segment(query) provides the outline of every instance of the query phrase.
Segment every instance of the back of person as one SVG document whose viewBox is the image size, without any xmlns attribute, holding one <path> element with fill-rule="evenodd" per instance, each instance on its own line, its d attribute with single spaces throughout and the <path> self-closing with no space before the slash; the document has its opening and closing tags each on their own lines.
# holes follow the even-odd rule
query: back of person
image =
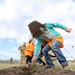
<svg viewBox="0 0 75 75">
<path fill-rule="evenodd" d="M 20 54 L 23 56 L 24 56 L 24 52 L 26 48 L 26 43 L 24 41 L 23 45 L 22 45 L 17 49 L 20 50 Z"/>
<path fill-rule="evenodd" d="M 20 52 L 21 56 L 24 56 L 24 51 L 25 53 L 26 46 L 23 46 L 22 44 Z"/>
<path fill-rule="evenodd" d="M 21 62 L 19 63 L 23 64 L 25 62 L 25 58 L 24 54 L 26 47 L 26 43 L 24 42 L 18 49 L 20 52 L 20 56 Z"/>
</svg>

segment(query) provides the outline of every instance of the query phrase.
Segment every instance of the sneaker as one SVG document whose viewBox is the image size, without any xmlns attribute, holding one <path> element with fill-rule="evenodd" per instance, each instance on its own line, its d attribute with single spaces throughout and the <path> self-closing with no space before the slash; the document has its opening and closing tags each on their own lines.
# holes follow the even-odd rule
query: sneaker
<svg viewBox="0 0 75 75">
<path fill-rule="evenodd" d="M 54 68 L 54 66 L 50 66 L 49 65 L 45 66 L 45 69 Z"/>
<path fill-rule="evenodd" d="M 47 64 L 43 63 L 43 67 L 44 66 Z"/>
<path fill-rule="evenodd" d="M 68 64 L 66 63 L 64 64 L 62 64 L 63 69 L 64 68 L 68 66 Z"/>
<path fill-rule="evenodd" d="M 45 66 L 47 64 L 43 62 L 43 66 Z"/>
</svg>

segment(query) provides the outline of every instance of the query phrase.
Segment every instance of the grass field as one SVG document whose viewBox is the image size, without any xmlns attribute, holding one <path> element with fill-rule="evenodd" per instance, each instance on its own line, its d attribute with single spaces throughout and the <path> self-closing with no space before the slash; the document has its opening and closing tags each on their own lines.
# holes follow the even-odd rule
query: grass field
<svg viewBox="0 0 75 75">
<path fill-rule="evenodd" d="M 5 69 L 10 67 L 21 66 L 20 64 L 10 64 L 0 63 L 0 69 Z M 69 65 L 66 69 L 73 71 L 75 71 L 75 62 L 69 62 Z M 60 65 L 56 65 L 55 69 L 56 68 L 61 69 L 61 66 Z"/>
<path fill-rule="evenodd" d="M 64 69 L 68 70 L 75 71 L 75 62 L 69 62 L 69 66 Z M 56 65 L 55 69 L 56 68 L 58 68 L 58 69 L 62 68 L 61 65 Z"/>
<path fill-rule="evenodd" d="M 5 69 L 10 67 L 19 66 L 21 65 L 19 64 L 14 64 L 4 63 L 0 63 L 0 69 Z"/>
<path fill-rule="evenodd" d="M 73 70 L 71 71 L 75 71 L 75 62 L 70 62 L 69 65 L 68 69 Z"/>
</svg>

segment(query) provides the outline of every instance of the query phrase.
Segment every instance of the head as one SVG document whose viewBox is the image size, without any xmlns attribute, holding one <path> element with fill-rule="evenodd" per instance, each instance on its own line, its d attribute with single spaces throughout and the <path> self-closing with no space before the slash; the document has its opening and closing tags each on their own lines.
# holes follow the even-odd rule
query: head
<svg viewBox="0 0 75 75">
<path fill-rule="evenodd" d="M 31 39 L 30 38 L 29 43 L 34 43 L 34 41 L 35 40 Z"/>
<path fill-rule="evenodd" d="M 36 21 L 32 21 L 28 26 L 31 33 L 33 37 L 33 38 L 37 38 L 42 34 L 44 33 L 40 30 L 40 27 L 45 28 L 44 24 L 39 23 L 41 22 Z"/>
<path fill-rule="evenodd" d="M 26 45 L 26 42 L 24 42 L 23 45 Z"/>
</svg>

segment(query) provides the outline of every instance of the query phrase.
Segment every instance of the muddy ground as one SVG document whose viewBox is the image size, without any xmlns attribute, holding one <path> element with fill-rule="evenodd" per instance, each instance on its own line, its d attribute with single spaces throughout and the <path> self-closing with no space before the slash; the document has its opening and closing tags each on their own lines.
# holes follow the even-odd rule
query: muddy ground
<svg viewBox="0 0 75 75">
<path fill-rule="evenodd" d="M 46 69 L 42 66 L 35 66 L 37 67 L 34 66 L 30 68 L 24 66 L 21 66 L 17 67 L 13 67 L 6 69 L 0 70 L 0 75 L 75 75 L 75 72 L 69 70 L 61 69 L 54 69 L 52 68 Z"/>
</svg>

